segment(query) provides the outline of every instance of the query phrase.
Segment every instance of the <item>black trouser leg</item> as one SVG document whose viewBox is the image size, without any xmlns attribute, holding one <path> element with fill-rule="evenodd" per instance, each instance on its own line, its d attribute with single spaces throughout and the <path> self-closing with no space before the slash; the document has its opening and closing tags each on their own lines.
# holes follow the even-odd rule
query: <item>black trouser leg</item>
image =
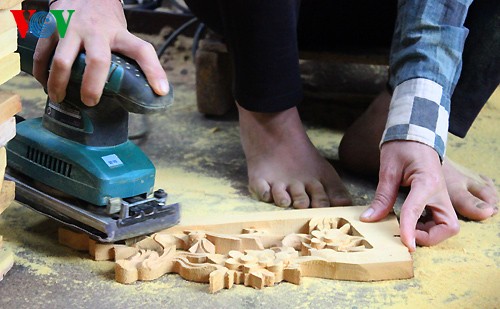
<svg viewBox="0 0 500 309">
<path fill-rule="evenodd" d="M 455 135 L 461 137 L 465 137 L 473 122 L 489 98 L 498 86 L 500 82 L 500 1 L 496 0 L 479 0 L 473 2 L 469 10 L 465 24 L 470 31 L 465 44 L 463 55 L 463 65 L 461 75 L 451 99 L 451 103 L 450 124 L 449 131 Z"/>
<path fill-rule="evenodd" d="M 297 105 L 302 98 L 302 86 L 300 77 L 297 38 L 297 25 L 300 1 L 296 0 L 225 0 L 217 1 L 195 0 L 187 0 L 187 4 L 198 17 L 216 30 L 221 30 L 232 56 L 234 67 L 234 96 L 238 103 L 247 110 L 259 112 L 279 112 Z M 219 21 L 215 20 L 218 14 Z"/>
</svg>

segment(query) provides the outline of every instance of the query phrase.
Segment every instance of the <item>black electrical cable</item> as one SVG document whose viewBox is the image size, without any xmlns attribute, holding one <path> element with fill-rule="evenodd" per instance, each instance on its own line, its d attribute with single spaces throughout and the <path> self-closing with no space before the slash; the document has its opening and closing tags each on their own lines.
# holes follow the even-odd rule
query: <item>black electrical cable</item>
<svg viewBox="0 0 500 309">
<path fill-rule="evenodd" d="M 169 3 L 174 7 L 178 9 L 183 13 L 192 15 L 191 11 L 186 7 L 182 5 L 176 0 L 168 0 Z"/>
<path fill-rule="evenodd" d="M 169 36 L 160 48 L 158 49 L 157 53 L 158 57 L 162 57 L 161 56 L 165 51 L 174 41 L 182 32 L 190 26 L 198 21 L 199 20 L 195 17 L 186 22 L 178 28 L 171 34 Z"/>
<path fill-rule="evenodd" d="M 168 37 L 162 45 L 157 51 L 157 56 L 158 54 L 159 59 L 166 50 L 175 40 L 182 32 L 199 20 L 195 17 L 188 21 L 183 24 L 172 33 Z M 148 138 L 150 131 L 150 124 L 147 115 L 143 115 L 141 119 L 143 123 L 144 130 L 136 134 L 129 136 L 129 139 L 134 140 L 140 140 L 140 143 L 142 143 Z M 205 29 L 205 25 L 202 23 L 200 23 L 197 28 L 194 35 L 193 40 L 193 48 L 192 46 L 193 59 L 198 46 L 199 41 L 202 34 Z M 188 9 L 186 13 L 191 13 Z M 172 1 L 177 2 L 174 0 L 170 0 L 171 4 Z M 179 6 L 181 5 L 177 3 Z"/>
<path fill-rule="evenodd" d="M 193 37 L 192 50 L 192 56 L 193 62 L 195 59 L 196 51 L 197 51 L 199 44 L 200 39 L 204 32 L 204 31 L 206 28 L 204 23 L 200 23 L 197 28 L 195 32 Z"/>
<path fill-rule="evenodd" d="M 157 54 L 159 58 L 177 37 L 180 34 L 187 28 L 196 22 L 198 18 L 193 18 L 182 25 L 171 34 L 164 43 L 158 50 Z M 148 138 L 150 131 L 150 124 L 147 115 L 143 115 L 141 118 L 143 125 L 144 129 L 136 134 L 128 136 L 130 140 L 140 140 L 140 143 L 142 143 Z"/>
</svg>

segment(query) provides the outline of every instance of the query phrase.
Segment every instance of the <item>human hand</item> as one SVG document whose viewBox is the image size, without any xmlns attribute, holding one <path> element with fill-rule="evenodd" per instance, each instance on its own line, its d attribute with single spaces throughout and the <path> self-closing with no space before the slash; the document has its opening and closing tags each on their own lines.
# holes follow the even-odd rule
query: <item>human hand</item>
<svg viewBox="0 0 500 309">
<path fill-rule="evenodd" d="M 427 246 L 436 244 L 458 233 L 459 225 L 457 217 L 448 194 L 438 154 L 435 150 L 424 144 L 412 141 L 393 141 L 382 144 L 381 151 L 379 181 L 375 196 L 370 206 L 361 216 L 361 220 L 365 222 L 372 222 L 380 220 L 387 216 L 392 209 L 397 197 L 399 186 L 411 186 L 410 191 L 401 209 L 400 224 L 401 241 L 411 252 L 415 251 L 416 244 Z M 424 209 L 430 213 L 431 220 L 424 223 L 418 221 Z"/>
<path fill-rule="evenodd" d="M 167 77 L 159 61 L 153 46 L 128 32 L 122 6 L 119 0 L 62 0 L 54 3 L 50 9 L 69 10 L 75 10 L 64 38 L 59 38 L 57 31 L 49 38 L 39 39 L 34 56 L 33 76 L 48 89 L 48 95 L 53 102 L 61 102 L 65 97 L 72 66 L 77 56 L 84 49 L 86 53 L 86 66 L 81 87 L 81 101 L 88 106 L 95 106 L 99 101 L 105 85 L 111 62 L 111 52 L 116 52 L 133 59 L 139 64 L 152 88 L 159 95 L 166 95 L 169 90 Z M 52 54 L 54 54 L 49 73 L 48 65 Z"/>
</svg>

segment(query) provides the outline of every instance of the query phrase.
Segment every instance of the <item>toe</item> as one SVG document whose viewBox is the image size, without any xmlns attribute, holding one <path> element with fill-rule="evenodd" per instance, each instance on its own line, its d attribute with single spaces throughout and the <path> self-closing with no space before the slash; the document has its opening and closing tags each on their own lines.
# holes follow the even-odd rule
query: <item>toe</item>
<svg viewBox="0 0 500 309">
<path fill-rule="evenodd" d="M 498 203 L 499 199 L 498 193 L 494 185 L 492 185 L 492 182 L 489 178 L 489 181 L 485 179 L 485 182 L 474 182 L 470 183 L 467 189 L 471 194 L 489 204 L 494 204 Z M 487 178 L 483 176 L 482 179 Z"/>
<path fill-rule="evenodd" d="M 285 208 L 290 206 L 291 202 L 291 200 L 290 196 L 286 190 L 286 185 L 283 183 L 274 183 L 276 184 L 272 184 L 271 190 L 274 202 L 277 206 Z"/>
<path fill-rule="evenodd" d="M 263 179 L 259 179 L 252 181 L 252 179 L 249 183 L 249 189 L 251 193 L 257 200 L 265 202 L 271 202 L 272 200 L 271 192 L 271 188 L 268 182 Z"/>
<path fill-rule="evenodd" d="M 316 208 L 320 208 L 329 207 L 330 205 L 330 201 L 326 192 L 323 185 L 319 182 L 317 181 L 307 185 L 307 191 L 311 197 L 311 207 Z"/>
<path fill-rule="evenodd" d="M 327 192 L 327 193 L 330 203 L 331 206 L 347 206 L 352 205 L 352 200 L 350 195 L 346 188 L 342 185 L 341 186 Z"/>
<path fill-rule="evenodd" d="M 309 207 L 310 203 L 310 201 L 303 183 L 295 183 L 290 186 L 289 191 L 290 194 L 293 202 L 292 204 L 294 208 L 302 209 L 307 208 Z"/>
<path fill-rule="evenodd" d="M 477 221 L 485 220 L 495 214 L 499 210 L 494 206 L 487 203 L 481 199 L 473 195 L 467 191 L 461 191 L 465 193 L 457 195 L 452 199 L 452 203 L 456 211 L 461 215 L 469 219 Z"/>
</svg>

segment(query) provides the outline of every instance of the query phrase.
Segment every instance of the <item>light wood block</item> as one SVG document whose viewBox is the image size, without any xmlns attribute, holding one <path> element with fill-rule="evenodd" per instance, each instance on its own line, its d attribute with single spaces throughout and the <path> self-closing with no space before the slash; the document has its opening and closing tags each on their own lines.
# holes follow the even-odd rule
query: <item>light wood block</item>
<svg viewBox="0 0 500 309">
<path fill-rule="evenodd" d="M 14 117 L 10 117 L 6 122 L 0 123 L 0 147 L 4 147 L 16 134 L 16 121 Z"/>
<path fill-rule="evenodd" d="M 3 184 L 5 174 L 5 170 L 7 162 L 6 150 L 5 147 L 0 147 L 0 192 L 1 192 Z"/>
<path fill-rule="evenodd" d="M 0 58 L 2 58 L 10 54 L 15 52 L 17 49 L 17 32 L 18 34 L 17 28 L 12 28 L 2 33 L 0 33 Z"/>
<path fill-rule="evenodd" d="M 20 73 L 20 58 L 19 54 L 15 53 L 13 53 L 1 58 L 0 59 L 0 85 L 6 82 Z"/>
<path fill-rule="evenodd" d="M 13 15 L 10 11 L 11 10 L 20 10 L 23 6 L 19 3 L 20 4 L 16 4 L 12 7 L 0 11 L 0 22 L 1 20 L 0 27 L 0 33 L 3 33 L 11 29 L 17 29 L 17 25 Z"/>
<path fill-rule="evenodd" d="M 74 231 L 60 227 L 58 230 L 58 239 L 59 243 L 75 250 L 80 251 L 89 251 L 89 241 L 90 239 L 88 235 L 81 232 Z"/>
<path fill-rule="evenodd" d="M 15 196 L 15 183 L 11 181 L 3 181 L 2 189 L 0 192 L 0 214 L 2 214 L 11 204 L 14 200 Z"/>
<path fill-rule="evenodd" d="M 4 249 L 0 249 L 0 281 L 2 281 L 6 273 L 11 269 L 14 264 L 14 257 L 12 253 L 11 252 Z"/>
<path fill-rule="evenodd" d="M 17 5 L 22 3 L 24 1 L 22 0 L 3 0 L 1 1 L 0 2 L 0 10 L 8 9 L 13 7 Z"/>
<path fill-rule="evenodd" d="M 102 261 L 113 260 L 115 257 L 115 249 L 114 251 L 115 246 L 114 244 L 102 243 L 100 243 L 92 239 L 89 239 L 89 253 L 94 260 L 97 261 Z"/>
<path fill-rule="evenodd" d="M 0 91 L 0 124 L 5 122 L 18 113 L 21 112 L 22 108 L 21 99 L 19 95 L 10 92 Z"/>
</svg>

